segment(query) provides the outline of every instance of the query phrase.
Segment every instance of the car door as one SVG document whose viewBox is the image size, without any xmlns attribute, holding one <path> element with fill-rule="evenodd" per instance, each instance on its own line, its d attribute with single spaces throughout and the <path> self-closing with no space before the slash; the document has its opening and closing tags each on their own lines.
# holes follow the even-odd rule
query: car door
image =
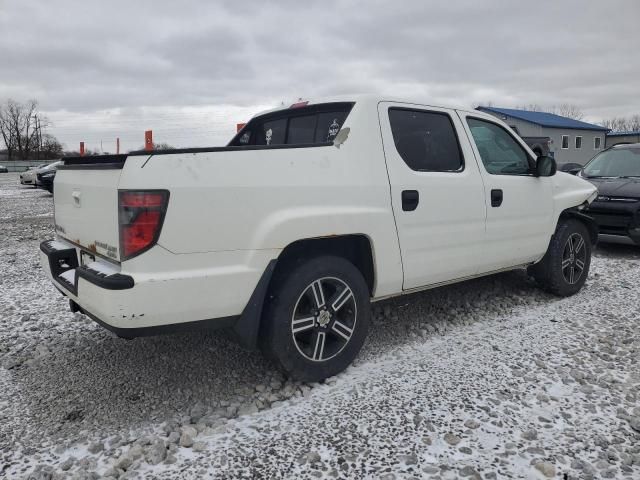
<svg viewBox="0 0 640 480">
<path fill-rule="evenodd" d="M 482 253 L 485 230 L 486 210 L 482 180 L 469 143 L 466 138 L 459 118 L 454 110 L 409 104 L 381 102 L 378 107 L 385 155 L 390 183 L 392 202 L 401 251 L 405 290 L 439 283 L 474 275 L 478 270 L 478 258 Z"/>
<path fill-rule="evenodd" d="M 486 209 L 487 213 L 485 245 L 479 272 L 483 273 L 528 263 L 539 259 L 546 251 L 554 229 L 553 220 L 554 207 L 550 177 L 536 177 L 535 172 L 535 160 L 523 142 L 497 121 L 465 112 L 458 112 L 472 144 L 484 182 Z"/>
</svg>

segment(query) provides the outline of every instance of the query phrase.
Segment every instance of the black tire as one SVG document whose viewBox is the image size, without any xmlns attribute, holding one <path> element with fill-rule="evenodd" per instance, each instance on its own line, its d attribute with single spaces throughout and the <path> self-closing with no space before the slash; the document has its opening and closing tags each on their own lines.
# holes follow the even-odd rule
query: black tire
<svg viewBox="0 0 640 480">
<path fill-rule="evenodd" d="M 547 252 L 541 261 L 530 268 L 529 272 L 543 289 L 556 295 L 565 297 L 573 295 L 581 289 L 585 282 L 588 275 L 590 265 L 592 248 L 589 231 L 583 223 L 574 219 L 561 219 L 552 238 Z"/>
<path fill-rule="evenodd" d="M 286 373 L 297 380 L 315 382 L 337 374 L 349 366 L 362 348 L 369 328 L 371 314 L 369 290 L 361 273 L 353 264 L 343 258 L 334 256 L 320 256 L 299 263 L 276 275 L 270 289 L 263 322 L 262 348 Z M 319 296 L 318 284 L 323 292 Z"/>
</svg>

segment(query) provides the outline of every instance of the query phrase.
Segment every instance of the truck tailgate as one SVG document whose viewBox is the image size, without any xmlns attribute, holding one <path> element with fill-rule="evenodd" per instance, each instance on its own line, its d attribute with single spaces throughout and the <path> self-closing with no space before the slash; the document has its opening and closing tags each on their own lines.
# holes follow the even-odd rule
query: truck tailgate
<svg viewBox="0 0 640 480">
<path fill-rule="evenodd" d="M 108 169 L 104 168 L 96 169 L 67 169 L 63 167 L 57 171 L 55 180 L 54 201 L 55 225 L 57 234 L 84 249 L 114 260 L 118 262 L 119 256 L 118 197 L 118 185 L 122 170 L 118 168 Z"/>
</svg>

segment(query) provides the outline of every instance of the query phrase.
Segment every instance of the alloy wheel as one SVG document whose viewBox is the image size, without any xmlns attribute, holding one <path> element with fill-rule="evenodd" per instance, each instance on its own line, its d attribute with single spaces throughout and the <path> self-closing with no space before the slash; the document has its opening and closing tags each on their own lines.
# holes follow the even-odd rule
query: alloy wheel
<svg viewBox="0 0 640 480">
<path fill-rule="evenodd" d="M 563 276 L 566 282 L 573 285 L 579 281 L 583 274 L 585 266 L 587 251 L 584 238 L 578 233 L 572 233 L 566 241 L 563 253 L 561 266 Z"/>
<path fill-rule="evenodd" d="M 299 353 L 309 360 L 316 362 L 323 362 L 329 360 L 337 355 L 346 347 L 354 333 L 357 319 L 357 308 L 354 294 L 350 287 L 342 280 L 332 277 L 324 277 L 314 281 L 305 288 L 299 297 L 294 308 L 291 324 L 291 331 L 294 343 Z"/>
</svg>

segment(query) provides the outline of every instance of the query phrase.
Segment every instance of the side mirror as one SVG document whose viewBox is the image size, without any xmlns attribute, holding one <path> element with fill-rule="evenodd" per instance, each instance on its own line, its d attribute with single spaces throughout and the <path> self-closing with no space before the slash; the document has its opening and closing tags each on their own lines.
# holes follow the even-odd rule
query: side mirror
<svg viewBox="0 0 640 480">
<path fill-rule="evenodd" d="M 552 157 L 543 155 L 539 156 L 536 162 L 536 176 L 541 177 L 549 177 L 555 175 L 557 168 L 556 160 Z"/>
<path fill-rule="evenodd" d="M 583 168 L 572 168 L 574 169 L 570 169 L 566 172 L 572 175 L 578 175 L 582 169 Z"/>
</svg>

